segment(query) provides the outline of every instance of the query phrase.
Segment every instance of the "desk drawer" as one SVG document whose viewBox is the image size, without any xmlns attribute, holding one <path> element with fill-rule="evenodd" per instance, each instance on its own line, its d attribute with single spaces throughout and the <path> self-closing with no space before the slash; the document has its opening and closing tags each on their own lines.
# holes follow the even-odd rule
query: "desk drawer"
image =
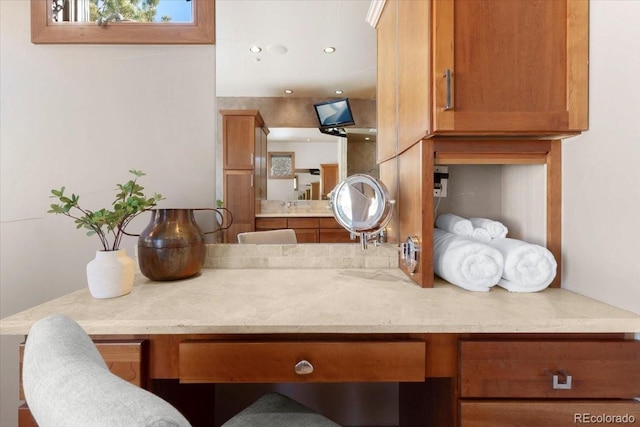
<svg viewBox="0 0 640 427">
<path fill-rule="evenodd" d="M 404 341 L 400 342 L 220 342 L 188 341 L 180 344 L 179 355 L 179 378 L 182 383 L 209 382 L 213 383 L 240 382 L 258 383 L 263 382 L 346 382 L 425 381 L 425 342 Z"/>
<path fill-rule="evenodd" d="M 576 400 L 534 401 L 463 401 L 460 405 L 460 427 L 501 427 L 524 426 L 574 426 L 582 424 L 607 425 L 632 425 L 640 421 L 640 403 L 635 401 L 595 400 L 584 401 Z"/>
<path fill-rule="evenodd" d="M 560 342 L 548 341 L 462 341 L 460 350 L 461 397 L 554 398 L 632 398 L 640 395 L 640 342 L 628 341 L 564 341 Z M 562 372 L 571 379 L 570 383 L 563 377 Z M 558 383 L 554 388 L 554 374 Z"/>
</svg>

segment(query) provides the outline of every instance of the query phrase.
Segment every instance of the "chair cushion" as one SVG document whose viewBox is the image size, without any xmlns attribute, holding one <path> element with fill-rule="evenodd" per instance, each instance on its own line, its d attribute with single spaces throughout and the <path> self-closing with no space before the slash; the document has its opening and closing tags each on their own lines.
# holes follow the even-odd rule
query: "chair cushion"
<svg viewBox="0 0 640 427">
<path fill-rule="evenodd" d="M 25 345 L 23 365 L 23 383 L 26 400 L 39 427 L 148 427 L 190 427 L 189 422 L 171 405 L 155 395 L 124 380 L 111 373 L 91 339 L 76 322 L 62 315 L 54 315 L 36 322 L 31 328 Z"/>
<path fill-rule="evenodd" d="M 266 394 L 222 425 L 222 427 L 271 427 L 275 426 L 282 427 L 339 427 L 339 425 L 299 403 L 279 393 L 274 392 Z"/>
</svg>

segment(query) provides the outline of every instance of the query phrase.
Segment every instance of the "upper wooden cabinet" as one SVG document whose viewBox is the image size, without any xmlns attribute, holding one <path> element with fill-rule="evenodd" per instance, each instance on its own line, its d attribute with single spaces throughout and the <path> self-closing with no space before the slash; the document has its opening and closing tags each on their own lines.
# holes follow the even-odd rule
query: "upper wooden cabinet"
<svg viewBox="0 0 640 427">
<path fill-rule="evenodd" d="M 261 134 L 266 134 L 264 129 L 264 122 L 260 114 L 257 110 L 219 110 L 223 118 L 223 165 L 224 169 L 254 169 L 256 166 L 256 147 L 259 151 L 259 145 L 262 138 Z"/>
<path fill-rule="evenodd" d="M 387 0 L 378 24 L 378 162 L 391 157 L 389 145 L 393 135 L 398 134 L 397 152 L 401 152 L 423 138 L 438 135 L 511 135 L 554 136 L 581 132 L 588 127 L 588 0 Z M 395 113 L 398 117 L 394 124 L 389 119 Z M 390 86 L 395 75 L 395 92 Z"/>
</svg>

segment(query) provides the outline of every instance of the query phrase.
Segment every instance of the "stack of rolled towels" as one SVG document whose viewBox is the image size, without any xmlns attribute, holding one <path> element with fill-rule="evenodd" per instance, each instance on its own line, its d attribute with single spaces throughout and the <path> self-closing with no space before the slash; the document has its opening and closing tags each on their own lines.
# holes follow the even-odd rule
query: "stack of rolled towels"
<svg viewBox="0 0 640 427">
<path fill-rule="evenodd" d="M 487 291 L 496 284 L 512 292 L 536 292 L 547 288 L 556 276 L 557 263 L 550 251 L 541 246 L 506 237 L 509 229 L 501 222 L 485 218 L 465 218 L 452 214 L 444 214 L 437 217 L 434 232 L 434 273 L 453 284 L 471 291 Z"/>
</svg>

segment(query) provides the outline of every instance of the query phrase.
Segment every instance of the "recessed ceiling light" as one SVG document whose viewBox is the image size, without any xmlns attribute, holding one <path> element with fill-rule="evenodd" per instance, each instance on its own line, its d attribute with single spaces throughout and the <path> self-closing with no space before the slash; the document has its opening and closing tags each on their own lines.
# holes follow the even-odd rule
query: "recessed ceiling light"
<svg viewBox="0 0 640 427">
<path fill-rule="evenodd" d="M 254 46 L 256 45 L 252 46 L 251 46 L 249 50 L 254 53 L 259 53 L 263 50 L 258 46 Z"/>
<path fill-rule="evenodd" d="M 293 92 L 293 90 L 289 89 L 285 89 L 284 92 L 286 94 L 292 94 Z"/>
<path fill-rule="evenodd" d="M 335 93 L 338 94 L 343 94 L 343 90 L 336 90 Z"/>
<path fill-rule="evenodd" d="M 326 53 L 334 53 L 336 50 L 336 48 L 334 47 L 326 47 L 322 50 Z"/>
</svg>

